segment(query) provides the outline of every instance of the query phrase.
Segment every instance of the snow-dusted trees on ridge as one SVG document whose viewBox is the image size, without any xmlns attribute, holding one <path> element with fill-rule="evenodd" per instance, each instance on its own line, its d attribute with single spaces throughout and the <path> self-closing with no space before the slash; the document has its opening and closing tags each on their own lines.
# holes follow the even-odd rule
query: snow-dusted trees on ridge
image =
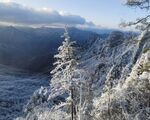
<svg viewBox="0 0 150 120">
<path fill-rule="evenodd" d="M 102 94 L 98 100 L 98 104 L 95 100 L 96 104 L 95 115 L 97 119 L 98 120 L 149 120 L 150 116 L 150 106 L 149 102 L 150 98 L 149 94 L 150 94 L 150 73 L 148 65 L 150 62 L 150 53 L 148 50 L 146 53 L 142 54 L 141 58 L 139 59 L 133 68 L 131 73 L 130 74 L 127 78 L 122 85 L 116 85 L 118 86 L 112 88 L 111 92 L 109 91 L 107 91 L 103 93 Z M 148 67 L 143 67 L 146 66 Z"/>
<path fill-rule="evenodd" d="M 111 90 L 113 86 L 114 78 L 112 74 L 112 73 L 114 66 L 115 65 L 113 65 L 106 77 L 105 86 L 105 88 L 104 88 L 108 93 L 108 107 L 107 105 L 108 109 L 108 116 L 109 120 L 111 120 L 111 109 L 110 111 L 111 104 L 110 106 L 111 100 Z"/>
<path fill-rule="evenodd" d="M 93 84 L 92 80 L 93 80 L 91 76 L 89 76 L 89 73 L 82 69 L 77 69 L 76 73 L 78 74 L 77 81 L 78 81 L 77 84 L 79 85 L 76 85 L 78 93 L 77 94 L 79 95 L 77 103 L 78 111 L 79 114 L 77 116 L 78 119 L 81 120 L 92 120 L 92 116 L 93 104 L 93 93 L 92 84 Z"/>
</svg>

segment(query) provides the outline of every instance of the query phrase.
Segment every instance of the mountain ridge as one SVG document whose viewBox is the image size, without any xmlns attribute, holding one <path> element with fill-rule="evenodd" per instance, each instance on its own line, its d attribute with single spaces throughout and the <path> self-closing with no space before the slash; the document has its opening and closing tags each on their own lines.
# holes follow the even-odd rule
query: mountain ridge
<svg viewBox="0 0 150 120">
<path fill-rule="evenodd" d="M 119 32 L 113 32 L 106 40 L 102 40 L 98 39 L 93 42 L 93 44 L 81 54 L 82 56 L 80 60 L 79 68 L 84 69 L 89 72 L 89 77 L 92 77 L 93 102 L 92 110 L 92 114 L 90 114 L 93 119 L 100 119 L 105 120 L 110 118 L 117 120 L 123 119 L 124 120 L 135 120 L 136 117 L 138 120 L 142 120 L 143 116 L 145 120 L 148 118 L 148 109 L 145 103 L 148 103 L 148 98 L 146 97 L 150 91 L 142 91 L 142 89 L 150 90 L 148 86 L 147 88 L 147 84 L 149 84 L 148 80 L 150 80 L 149 71 L 149 64 L 150 62 L 149 55 L 150 40 L 144 34 L 144 39 L 147 39 L 144 45 L 145 52 L 141 51 L 135 64 L 134 63 L 134 58 L 137 52 L 140 41 L 138 41 L 143 39 L 143 35 L 139 36 L 127 36 Z M 16 119 L 19 120 L 33 119 L 36 117 L 40 120 L 45 120 L 52 119 L 59 120 L 63 118 L 63 120 L 70 120 L 70 113 L 68 104 L 67 99 L 69 99 L 67 95 L 65 90 L 61 87 L 54 91 L 50 86 L 48 87 L 43 87 L 35 92 L 31 99 L 24 110 L 24 116 Z M 112 82 L 111 89 L 108 90 L 110 82 Z M 143 103 L 140 98 L 143 98 L 145 101 L 144 105 Z M 143 94 L 135 90 L 139 89 Z M 132 95 L 133 91 L 137 96 Z M 131 112 L 127 109 L 131 107 Z M 131 100 L 133 96 L 134 101 Z M 112 112 L 109 114 L 108 110 Z M 108 107 L 109 104 L 112 107 Z M 133 107 L 137 105 L 139 107 Z M 117 44 L 114 43 L 117 42 Z M 139 105 L 142 104 L 142 106 Z M 142 107 L 142 109 L 139 108 Z"/>
<path fill-rule="evenodd" d="M 57 48 L 61 45 L 63 38 L 60 37 L 63 35 L 64 30 L 61 28 L 45 28 L 47 27 L 39 28 L 21 28 L 11 26 L 7 27 L 0 27 L 0 37 L 1 35 L 0 42 L 0 63 L 3 64 L 10 66 L 28 70 L 35 72 L 41 72 L 49 70 L 47 68 L 49 67 L 49 69 L 52 67 L 53 59 L 54 54 L 57 52 Z M 69 28 L 70 33 L 72 37 L 72 39 L 77 41 L 77 44 L 84 45 L 91 39 L 95 39 L 101 36 L 92 32 L 91 32 L 79 30 L 75 28 Z M 77 35 L 80 38 L 82 39 L 77 39 Z"/>
</svg>

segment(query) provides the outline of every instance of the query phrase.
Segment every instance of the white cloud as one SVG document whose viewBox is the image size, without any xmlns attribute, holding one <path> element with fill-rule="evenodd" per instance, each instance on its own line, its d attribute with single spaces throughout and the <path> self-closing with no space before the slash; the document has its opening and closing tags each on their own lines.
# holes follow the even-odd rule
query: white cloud
<svg viewBox="0 0 150 120">
<path fill-rule="evenodd" d="M 66 14 L 62 12 L 58 12 L 58 11 L 46 8 L 38 9 L 31 8 L 24 6 L 23 6 L 19 4 L 10 2 L 5 0 L 5 2 L 0 2 L 0 22 L 11 23 L 15 24 L 32 25 L 54 25 L 58 24 L 77 25 L 86 25 L 84 24 L 91 25 L 95 25 L 91 22 L 86 22 L 86 19 L 80 16 L 76 15 Z"/>
</svg>

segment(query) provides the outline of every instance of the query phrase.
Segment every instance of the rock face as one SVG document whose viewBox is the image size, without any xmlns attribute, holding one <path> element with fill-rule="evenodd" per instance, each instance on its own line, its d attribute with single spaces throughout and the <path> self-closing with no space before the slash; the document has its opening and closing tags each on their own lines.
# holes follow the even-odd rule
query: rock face
<svg viewBox="0 0 150 120">
<path fill-rule="evenodd" d="M 132 36 L 116 31 L 111 34 L 108 38 L 104 39 L 98 39 L 94 40 L 88 49 L 81 53 L 80 63 L 79 67 L 89 71 L 89 78 L 92 74 L 93 82 L 92 88 L 94 93 L 93 98 L 93 107 L 91 116 L 96 119 L 105 120 L 109 119 L 114 120 L 121 120 L 119 119 L 128 120 L 144 120 L 148 120 L 150 107 L 149 104 L 149 96 L 150 90 L 149 86 L 150 82 L 150 38 L 146 36 L 150 33 L 139 36 L 141 37 Z M 70 120 L 70 112 L 68 112 L 68 107 L 67 102 L 64 101 L 67 96 L 65 92 L 59 91 L 51 91 L 51 87 L 47 87 L 49 88 L 39 89 L 44 92 L 36 92 L 33 96 L 42 96 L 37 99 L 33 99 L 28 103 L 33 105 L 30 109 L 30 105 L 27 105 L 25 111 L 25 116 L 19 118 L 16 120 L 30 120 L 34 119 L 43 120 L 59 120 L 61 119 L 66 120 Z M 139 40 L 146 39 L 142 49 L 137 56 L 137 51 L 139 51 Z M 54 103 L 56 96 L 60 101 Z M 136 55 L 137 57 L 136 63 L 134 61 Z M 40 100 L 40 102 L 37 102 L 44 97 L 44 101 Z M 45 101 L 45 95 L 48 96 Z M 111 87 L 109 87 L 110 81 L 111 83 Z"/>
</svg>

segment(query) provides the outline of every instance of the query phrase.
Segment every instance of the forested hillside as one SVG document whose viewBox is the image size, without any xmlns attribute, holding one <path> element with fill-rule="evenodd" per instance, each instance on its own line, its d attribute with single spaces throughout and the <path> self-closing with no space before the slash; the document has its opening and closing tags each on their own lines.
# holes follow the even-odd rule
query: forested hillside
<svg viewBox="0 0 150 120">
<path fill-rule="evenodd" d="M 35 92 L 32 98 L 24 110 L 24 117 L 18 118 L 16 120 L 36 119 L 43 120 L 62 120 L 60 119 L 67 120 L 73 119 L 88 120 L 130 120 L 149 120 L 149 95 L 150 91 L 149 86 L 150 86 L 149 82 L 150 78 L 149 74 L 150 70 L 149 61 L 150 63 L 149 48 L 150 46 L 149 33 L 144 33 L 140 36 L 136 36 L 129 34 L 125 34 L 121 32 L 117 31 L 111 34 L 108 38 L 104 39 L 98 39 L 93 42 L 89 48 L 82 52 L 78 52 L 77 56 L 81 56 L 79 60 L 75 61 L 73 57 L 70 50 L 75 50 L 70 45 L 74 44 L 69 42 L 70 38 L 67 32 L 65 34 L 65 41 L 59 49 L 59 54 L 55 57 L 59 59 L 56 62 L 56 67 L 52 73 L 53 75 L 51 81 L 50 87 L 43 87 Z M 142 40 L 146 41 L 143 46 L 142 51 L 139 52 L 139 44 Z M 76 61 L 78 64 L 76 67 Z"/>
</svg>

